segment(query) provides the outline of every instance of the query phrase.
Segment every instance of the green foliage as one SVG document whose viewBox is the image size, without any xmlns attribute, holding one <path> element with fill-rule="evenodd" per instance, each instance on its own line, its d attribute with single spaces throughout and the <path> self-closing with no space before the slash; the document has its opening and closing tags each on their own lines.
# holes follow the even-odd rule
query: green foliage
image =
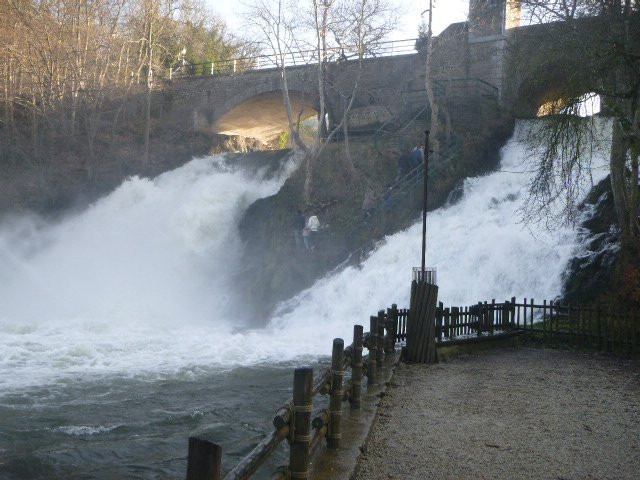
<svg viewBox="0 0 640 480">
<path fill-rule="evenodd" d="M 180 65 L 182 58 L 192 66 L 189 73 L 193 75 L 205 75 L 211 73 L 211 67 L 205 64 L 213 62 L 214 66 L 214 72 L 224 72 L 233 67 L 228 60 L 251 56 L 256 53 L 249 43 L 238 39 L 229 34 L 225 24 L 219 19 L 203 17 L 195 21 L 189 21 L 181 23 L 176 28 L 177 34 L 171 39 L 167 49 L 171 54 L 167 57 L 167 61 L 174 66 Z M 235 66 L 240 69 L 248 67 L 241 62 Z M 179 53 L 186 49 L 184 57 Z"/>
<path fill-rule="evenodd" d="M 428 27 L 423 21 L 418 28 L 418 36 L 415 43 L 415 50 L 420 51 L 426 48 L 428 40 Z"/>
<path fill-rule="evenodd" d="M 290 137 L 291 136 L 289 131 L 285 131 L 281 133 L 280 133 L 278 137 L 278 149 L 282 150 L 290 147 Z"/>
</svg>

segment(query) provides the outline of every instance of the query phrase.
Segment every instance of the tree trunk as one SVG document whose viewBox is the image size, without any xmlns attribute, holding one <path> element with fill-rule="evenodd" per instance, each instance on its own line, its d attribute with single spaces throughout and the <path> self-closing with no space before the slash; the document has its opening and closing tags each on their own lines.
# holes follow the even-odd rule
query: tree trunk
<svg viewBox="0 0 640 480">
<path fill-rule="evenodd" d="M 625 183 L 625 176 L 627 148 L 627 142 L 624 137 L 621 125 L 618 120 L 614 120 L 612 138 L 611 154 L 610 159 L 611 185 L 613 193 L 616 215 L 621 232 L 622 245 L 626 245 L 629 241 L 631 237 L 631 233 L 627 219 L 629 218 L 629 206 L 627 200 L 627 193 Z"/>
</svg>

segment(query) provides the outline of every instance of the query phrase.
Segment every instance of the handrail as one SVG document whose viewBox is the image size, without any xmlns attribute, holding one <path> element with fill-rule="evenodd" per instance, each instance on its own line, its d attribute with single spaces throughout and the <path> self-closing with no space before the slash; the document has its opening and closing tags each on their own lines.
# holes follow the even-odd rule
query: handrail
<svg viewBox="0 0 640 480">
<path fill-rule="evenodd" d="M 294 478 L 308 479 L 308 458 L 321 444 L 323 439 L 327 439 L 327 448 L 339 448 L 341 435 L 340 421 L 342 414 L 342 403 L 349 400 L 352 409 L 360 409 L 362 376 L 366 376 L 369 385 L 378 383 L 378 369 L 383 367 L 385 356 L 396 359 L 396 343 L 406 336 L 406 309 L 400 311 L 395 304 L 386 311 L 380 310 L 377 316 L 370 316 L 370 331 L 364 336 L 362 326 L 354 325 L 354 342 L 345 349 L 343 339 L 334 339 L 333 344 L 331 368 L 323 369 L 313 383 L 309 369 L 296 369 L 294 377 L 294 393 L 292 398 L 277 410 L 273 420 L 274 430 L 268 434 L 225 476 L 223 480 L 243 480 L 249 478 L 273 453 L 281 442 L 286 439 L 290 444 L 290 466 L 295 472 L 288 471 L 289 467 L 282 467 L 272 478 Z M 318 412 L 311 422 L 312 402 L 313 396 L 329 394 L 330 398 L 329 408 Z M 200 464 L 210 467 L 212 462 L 218 462 L 213 470 L 220 472 L 220 458 L 213 458 Z M 349 367 L 353 372 L 343 391 L 343 375 Z M 195 458 L 199 453 L 189 449 L 189 465 L 197 465 Z M 189 470 L 187 480 L 202 478 L 197 471 Z M 363 346 L 370 351 L 364 359 L 362 353 Z M 306 387 L 300 383 L 303 377 L 309 382 Z M 308 425 L 300 424 L 301 419 L 308 419 Z M 313 426 L 314 434 L 307 433 Z M 304 398 L 301 404 L 301 394 Z"/>
<path fill-rule="evenodd" d="M 318 63 L 317 49 L 290 51 L 286 52 L 281 60 L 277 55 L 272 54 L 227 58 L 192 64 L 184 63 L 176 67 L 169 67 L 169 78 L 179 77 L 179 78 L 197 75 L 205 75 L 230 74 L 249 71 L 274 69 L 281 68 L 284 60 L 284 67 L 293 67 Z M 410 39 L 396 40 L 382 42 L 369 46 L 363 51 L 354 45 L 339 47 L 331 47 L 326 51 L 330 54 L 323 61 L 335 63 L 353 61 L 359 58 L 368 58 L 383 57 L 415 53 L 415 38 Z"/>
<path fill-rule="evenodd" d="M 612 353 L 632 354 L 640 352 L 640 312 L 631 305 L 613 307 L 609 305 L 565 305 L 552 301 L 535 302 L 533 298 L 519 302 L 513 297 L 500 303 L 496 303 L 495 299 L 464 307 L 444 307 L 441 302 L 436 310 L 436 341 L 445 344 L 449 342 L 512 332 L 523 334 L 527 339 L 548 344 L 570 344 L 577 348 L 604 351 Z"/>
</svg>

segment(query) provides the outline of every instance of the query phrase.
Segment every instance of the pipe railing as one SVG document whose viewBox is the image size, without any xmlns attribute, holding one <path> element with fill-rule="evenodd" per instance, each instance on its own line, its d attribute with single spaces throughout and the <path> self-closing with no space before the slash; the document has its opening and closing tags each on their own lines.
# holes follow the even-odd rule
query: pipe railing
<svg viewBox="0 0 640 480">
<path fill-rule="evenodd" d="M 288 51 L 281 56 L 272 54 L 223 59 L 194 64 L 183 62 L 180 66 L 169 67 L 168 74 L 169 79 L 208 75 L 226 75 L 258 70 L 265 70 L 286 67 L 304 66 L 318 63 L 318 52 L 314 49 L 306 50 Z M 406 39 L 381 42 L 361 48 L 357 46 L 333 47 L 329 48 L 323 61 L 334 63 L 345 62 L 359 59 L 411 54 L 415 53 L 415 39 Z"/>
</svg>

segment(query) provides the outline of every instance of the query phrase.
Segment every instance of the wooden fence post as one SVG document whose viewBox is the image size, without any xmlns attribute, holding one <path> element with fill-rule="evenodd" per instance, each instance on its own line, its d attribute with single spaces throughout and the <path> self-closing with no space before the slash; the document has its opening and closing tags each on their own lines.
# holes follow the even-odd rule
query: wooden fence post
<svg viewBox="0 0 640 480">
<path fill-rule="evenodd" d="M 508 329 L 509 319 L 510 306 L 508 300 L 505 300 L 505 301 L 501 310 L 501 328 L 503 332 L 507 330 Z"/>
<path fill-rule="evenodd" d="M 208 441 L 194 437 L 189 437 L 188 444 L 188 462 L 186 480 L 221 480 L 221 464 L 222 448 L 218 445 Z"/>
<path fill-rule="evenodd" d="M 378 368 L 382 368 L 385 354 L 384 341 L 385 314 L 384 310 L 378 310 L 377 333 L 377 341 L 376 362 Z"/>
<path fill-rule="evenodd" d="M 444 308 L 442 302 L 439 302 L 436 311 L 436 334 L 435 338 L 440 342 L 443 338 L 443 314 Z"/>
<path fill-rule="evenodd" d="M 451 307 L 451 317 L 452 321 L 451 321 L 453 328 L 453 337 L 457 337 L 460 333 L 459 330 L 459 307 Z"/>
<path fill-rule="evenodd" d="M 450 307 L 448 307 L 444 309 L 443 316 L 443 321 L 444 325 L 445 335 L 450 341 L 452 337 L 451 333 L 450 316 Z"/>
<path fill-rule="evenodd" d="M 289 470 L 292 479 L 305 480 L 309 478 L 309 473 L 308 469 L 309 465 L 311 434 L 312 397 L 313 379 L 313 368 L 296 368 L 294 374 L 293 397 L 293 406 L 294 414 L 292 423 L 293 425 L 293 432 L 290 453 Z"/>
<path fill-rule="evenodd" d="M 386 332 L 385 337 L 385 355 L 392 355 L 395 350 L 395 345 L 397 317 L 397 305 L 393 304 L 391 308 L 387 309 L 387 315 L 385 323 Z"/>
<path fill-rule="evenodd" d="M 543 334 L 543 342 L 546 343 L 548 338 L 547 333 L 548 325 L 546 319 L 546 305 L 547 301 L 543 299 L 543 321 L 542 319 L 543 325 L 542 324 Z"/>
<path fill-rule="evenodd" d="M 331 377 L 330 404 L 329 405 L 330 418 L 327 435 L 327 447 L 331 449 L 335 449 L 339 447 L 341 435 L 341 426 L 342 404 L 343 393 L 344 361 L 344 341 L 340 337 L 333 340 L 332 356 Z"/>
<path fill-rule="evenodd" d="M 368 347 L 369 353 L 367 365 L 368 365 L 368 385 L 373 385 L 377 383 L 377 372 L 376 363 L 377 355 L 376 353 L 377 349 L 377 322 L 378 320 L 376 316 L 370 316 L 370 329 L 368 343 Z"/>
<path fill-rule="evenodd" d="M 491 304 L 489 308 L 490 309 L 490 313 L 488 313 L 489 322 L 489 330 L 491 335 L 493 335 L 495 326 L 496 309 L 495 306 L 495 299 L 492 299 Z"/>
<path fill-rule="evenodd" d="M 363 325 L 354 325 L 353 343 L 352 364 L 351 392 L 350 399 L 351 407 L 355 409 L 361 408 L 361 389 L 363 364 L 362 360 L 363 344 Z"/>
<path fill-rule="evenodd" d="M 511 315 L 511 324 L 507 327 L 511 328 L 514 328 L 516 324 L 516 297 L 514 296 L 515 297 L 511 297 L 511 303 L 510 301 L 511 311 L 510 309 Z M 519 310 L 518 308 L 517 317 L 517 325 L 519 328 Z"/>
</svg>

